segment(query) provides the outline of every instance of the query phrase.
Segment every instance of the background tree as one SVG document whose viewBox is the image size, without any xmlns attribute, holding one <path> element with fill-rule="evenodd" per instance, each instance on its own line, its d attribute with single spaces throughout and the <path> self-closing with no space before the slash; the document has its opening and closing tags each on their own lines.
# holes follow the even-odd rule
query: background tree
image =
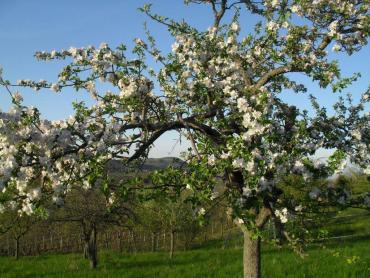
<svg viewBox="0 0 370 278">
<path fill-rule="evenodd" d="M 176 245 L 175 239 L 179 237 L 180 234 L 183 234 L 185 238 L 184 242 L 185 248 L 194 238 L 199 230 L 199 219 L 196 211 L 190 202 L 186 202 L 188 193 L 181 190 L 181 179 L 178 175 L 182 173 L 181 168 L 175 168 L 171 166 L 165 170 L 155 171 L 149 175 L 150 186 L 144 186 L 143 189 L 145 198 L 149 200 L 143 204 L 143 210 L 141 214 L 143 225 L 152 230 L 153 233 L 158 233 L 158 229 L 163 229 L 164 233 L 169 232 L 170 238 L 170 259 L 174 258 L 173 257 Z"/>
<path fill-rule="evenodd" d="M 99 233 L 102 232 L 109 227 L 118 226 L 122 227 L 127 226 L 134 216 L 131 208 L 128 203 L 118 203 L 118 198 L 111 197 L 108 201 L 102 193 L 100 188 L 75 188 L 67 194 L 63 207 L 56 210 L 50 215 L 51 221 L 58 222 L 70 222 L 75 223 L 81 232 L 81 236 L 84 242 L 84 257 L 90 260 L 90 268 L 96 268 L 98 261 L 97 238 Z"/>
<path fill-rule="evenodd" d="M 8 211 L 8 212 L 1 214 L 0 221 L 1 221 L 0 226 L 0 230 L 1 234 L 7 234 L 10 238 L 14 239 L 14 256 L 17 261 L 20 255 L 21 241 L 24 236 L 29 232 L 36 223 L 40 221 L 39 217 L 25 215 L 21 216 L 16 212 L 12 211 Z"/>
</svg>

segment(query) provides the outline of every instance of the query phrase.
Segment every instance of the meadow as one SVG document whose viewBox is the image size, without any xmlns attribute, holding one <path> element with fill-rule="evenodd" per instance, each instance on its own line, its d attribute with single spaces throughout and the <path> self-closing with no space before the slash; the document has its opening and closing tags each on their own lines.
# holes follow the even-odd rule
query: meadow
<svg viewBox="0 0 370 278">
<path fill-rule="evenodd" d="M 206 247 L 190 251 L 178 252 L 172 261 L 168 259 L 168 254 L 163 252 L 157 253 L 146 253 L 130 254 L 110 252 L 102 252 L 99 257 L 100 263 L 96 270 L 89 270 L 88 261 L 83 259 L 81 254 L 54 255 L 50 254 L 37 257 L 22 257 L 17 262 L 14 258 L 0 257 L 0 277 L 105 277 L 242 277 L 242 249 L 233 247 L 224 249 L 216 242 Z M 327 241 L 323 243 L 314 244 L 309 247 L 305 258 L 301 258 L 290 250 L 285 248 L 281 249 L 267 245 L 263 245 L 262 264 L 263 277 L 334 277 L 338 278 L 345 277 L 370 277 L 370 241 L 368 237 L 359 237 L 343 240 Z"/>
</svg>

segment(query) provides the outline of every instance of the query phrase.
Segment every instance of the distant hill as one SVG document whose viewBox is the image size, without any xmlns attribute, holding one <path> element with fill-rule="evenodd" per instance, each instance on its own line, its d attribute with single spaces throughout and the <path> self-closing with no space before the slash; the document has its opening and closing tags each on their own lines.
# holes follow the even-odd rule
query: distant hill
<svg viewBox="0 0 370 278">
<path fill-rule="evenodd" d="M 139 165 L 138 166 L 139 169 L 145 172 L 147 172 L 164 169 L 168 167 L 169 166 L 178 167 L 182 167 L 185 163 L 184 161 L 176 157 L 165 157 L 161 158 L 148 158 L 143 164 Z M 108 162 L 108 166 L 109 171 L 115 173 L 119 172 L 123 172 L 125 170 L 125 166 L 118 160 L 112 160 Z"/>
</svg>

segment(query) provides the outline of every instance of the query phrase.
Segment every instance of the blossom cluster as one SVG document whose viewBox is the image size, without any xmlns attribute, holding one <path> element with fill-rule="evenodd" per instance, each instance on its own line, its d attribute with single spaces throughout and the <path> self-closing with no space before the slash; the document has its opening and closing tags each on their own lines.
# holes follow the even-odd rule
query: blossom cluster
<svg viewBox="0 0 370 278">
<path fill-rule="evenodd" d="M 18 209 L 20 213 L 32 214 L 44 196 L 50 195 L 55 203 L 61 204 L 63 195 L 75 184 L 82 186 L 87 189 L 93 185 L 93 179 L 91 174 L 113 156 L 109 147 L 114 142 L 122 142 L 128 140 L 117 133 L 119 126 L 108 123 L 102 118 L 98 119 L 95 113 L 85 118 L 71 117 L 66 120 L 49 121 L 40 119 L 36 108 L 22 106 L 18 103 L 11 108 L 9 112 L 0 112 L 0 184 L 1 194 L 7 198 L 9 202 L 5 206 L 14 209 Z M 125 152 L 125 148 L 121 148 L 120 153 Z"/>
</svg>

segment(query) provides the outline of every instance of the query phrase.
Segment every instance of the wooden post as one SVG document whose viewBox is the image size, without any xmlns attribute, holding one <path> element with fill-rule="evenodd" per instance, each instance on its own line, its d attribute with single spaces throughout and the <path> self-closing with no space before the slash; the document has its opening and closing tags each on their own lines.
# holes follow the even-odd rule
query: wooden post
<svg viewBox="0 0 370 278">
<path fill-rule="evenodd" d="M 55 249 L 54 248 L 53 243 L 53 235 L 51 234 L 50 240 L 51 250 Z"/>
<path fill-rule="evenodd" d="M 11 249 L 10 245 L 9 236 L 7 238 L 7 252 L 8 256 L 11 256 Z"/>
<path fill-rule="evenodd" d="M 133 230 L 132 235 L 134 246 L 134 253 L 137 253 L 138 250 L 137 245 L 137 235 Z"/>
<path fill-rule="evenodd" d="M 63 252 L 63 238 L 61 235 L 60 242 L 60 251 Z"/>
<path fill-rule="evenodd" d="M 163 249 L 166 250 L 166 231 L 164 231 L 163 234 Z"/>
<path fill-rule="evenodd" d="M 224 235 L 224 226 L 222 221 L 221 223 L 221 239 L 223 239 Z"/>
<path fill-rule="evenodd" d="M 156 234 L 155 239 L 156 237 L 156 244 L 155 249 L 158 250 L 159 248 L 159 238 L 160 236 Z"/>
<path fill-rule="evenodd" d="M 19 243 L 20 239 L 18 236 L 15 240 L 15 253 L 14 255 L 16 260 L 18 260 L 19 256 Z"/>
<path fill-rule="evenodd" d="M 155 252 L 156 248 L 156 247 L 155 243 L 156 244 L 155 240 L 156 242 L 156 237 L 154 232 L 152 232 L 151 237 L 152 235 L 151 241 L 152 239 L 151 246 L 152 244 L 151 249 L 152 250 L 150 251 Z"/>
<path fill-rule="evenodd" d="M 175 231 L 173 230 L 171 230 L 170 237 L 170 259 L 172 259 L 174 254 L 174 250 L 175 238 Z"/>
<path fill-rule="evenodd" d="M 107 251 L 109 248 L 109 242 L 108 237 L 108 233 L 105 233 L 105 247 Z"/>
</svg>

